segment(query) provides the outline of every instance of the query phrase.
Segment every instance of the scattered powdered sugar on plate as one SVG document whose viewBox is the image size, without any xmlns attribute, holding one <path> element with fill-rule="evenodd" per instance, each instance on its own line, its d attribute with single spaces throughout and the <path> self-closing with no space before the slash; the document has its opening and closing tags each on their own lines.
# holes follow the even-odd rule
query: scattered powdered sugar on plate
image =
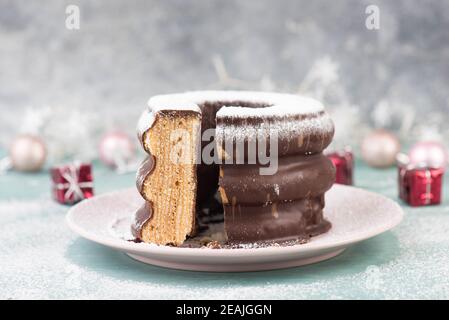
<svg viewBox="0 0 449 320">
<path fill-rule="evenodd" d="M 131 229 L 131 223 L 132 223 L 131 219 L 132 215 L 130 215 L 130 216 L 122 218 L 117 218 L 112 220 L 110 224 L 108 229 L 109 233 L 112 237 L 118 238 L 127 241 L 131 241 L 135 240 L 135 238 L 132 234 Z"/>
</svg>

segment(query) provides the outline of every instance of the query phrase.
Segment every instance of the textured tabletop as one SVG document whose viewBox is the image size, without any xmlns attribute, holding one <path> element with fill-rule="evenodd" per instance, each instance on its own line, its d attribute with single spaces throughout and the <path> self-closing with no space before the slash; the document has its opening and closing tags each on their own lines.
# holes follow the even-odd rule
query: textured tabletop
<svg viewBox="0 0 449 320">
<path fill-rule="evenodd" d="M 445 183 L 445 192 L 443 205 L 413 209 L 405 206 L 405 220 L 392 231 L 354 246 L 336 258 L 313 265 L 283 270 L 264 272 L 223 274 L 177 271 L 146 265 L 132 260 L 123 254 L 80 238 L 68 229 L 63 219 L 69 207 L 56 204 L 50 197 L 49 175 L 45 171 L 37 174 L 22 174 L 10 172 L 0 176 L 0 298 L 7 299 L 31 298 L 58 299 L 72 298 L 165 299 L 267 299 L 360 298 L 364 299 L 379 298 L 449 298 L 449 183 Z M 356 171 L 356 186 L 379 192 L 397 201 L 396 169 L 376 170 L 357 162 Z M 96 163 L 94 169 L 96 194 L 134 186 L 134 174 L 119 175 Z"/>
</svg>

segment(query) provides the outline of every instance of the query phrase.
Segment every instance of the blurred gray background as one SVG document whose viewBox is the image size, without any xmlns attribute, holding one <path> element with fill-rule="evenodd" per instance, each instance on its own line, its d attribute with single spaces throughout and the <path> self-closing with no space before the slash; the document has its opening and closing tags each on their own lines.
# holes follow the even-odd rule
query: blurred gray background
<svg viewBox="0 0 449 320">
<path fill-rule="evenodd" d="M 23 126 L 24 117 L 28 127 L 37 126 L 46 135 L 56 139 L 59 131 L 73 131 L 78 139 L 96 137 L 109 127 L 117 127 L 132 133 L 139 114 L 152 94 L 201 89 L 247 89 L 280 91 L 312 95 L 324 101 L 333 114 L 339 129 L 338 139 L 349 140 L 358 134 L 358 128 L 387 127 L 399 133 L 402 139 L 430 134 L 446 138 L 449 106 L 449 0 L 410 1 L 342 0 L 337 1 L 275 0 L 230 1 L 168 0 L 163 1 L 125 0 L 68 1 L 54 0 L 0 0 L 0 142 L 6 144 Z M 70 4 L 79 5 L 81 15 L 80 30 L 69 30 L 65 27 L 66 7 Z M 365 27 L 366 7 L 373 4 L 380 8 L 380 30 L 369 30 Z"/>
</svg>

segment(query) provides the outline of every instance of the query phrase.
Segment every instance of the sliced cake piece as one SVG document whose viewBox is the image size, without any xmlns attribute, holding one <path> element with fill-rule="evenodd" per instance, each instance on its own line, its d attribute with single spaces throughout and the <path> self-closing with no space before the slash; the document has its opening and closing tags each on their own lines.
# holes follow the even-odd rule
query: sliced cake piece
<svg viewBox="0 0 449 320">
<path fill-rule="evenodd" d="M 164 245 L 168 244 L 179 245 L 183 243 L 187 236 L 193 233 L 195 225 L 196 191 L 197 187 L 196 168 L 196 159 L 200 146 L 198 142 L 200 132 L 201 114 L 192 110 L 157 110 L 152 113 L 150 118 L 141 120 L 146 122 L 148 128 L 142 137 L 143 147 L 150 155 L 150 164 L 146 163 L 140 168 L 147 173 L 140 175 L 145 178 L 137 183 L 141 193 L 147 202 L 146 206 L 139 212 L 141 226 L 138 236 L 142 241 Z"/>
</svg>

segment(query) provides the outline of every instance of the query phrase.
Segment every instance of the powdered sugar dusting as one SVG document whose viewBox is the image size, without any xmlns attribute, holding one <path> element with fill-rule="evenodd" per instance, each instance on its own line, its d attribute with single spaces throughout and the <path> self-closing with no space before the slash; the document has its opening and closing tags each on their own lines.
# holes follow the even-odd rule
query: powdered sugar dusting
<svg viewBox="0 0 449 320">
<path fill-rule="evenodd" d="M 279 184 L 275 184 L 273 185 L 275 193 L 279 196 L 280 192 L 280 189 Z"/>
<path fill-rule="evenodd" d="M 172 95 L 160 95 L 152 97 L 148 102 L 148 109 L 144 110 L 144 111 L 139 119 L 137 127 L 138 134 L 141 135 L 153 126 L 157 114 L 161 111 L 166 111 L 170 110 L 179 111 L 190 111 L 198 113 L 201 113 L 199 106 L 195 103 L 191 101 L 187 100 L 180 94 L 174 94 Z"/>
<path fill-rule="evenodd" d="M 231 106 L 224 106 L 218 111 L 217 116 L 223 118 L 230 117 L 249 118 L 247 117 L 266 118 L 271 118 L 275 117 L 286 133 L 288 131 L 282 123 L 290 121 L 292 123 L 286 125 L 295 125 L 303 130 L 309 127 L 313 124 L 317 130 L 324 125 L 325 127 L 330 120 L 327 114 L 322 116 L 317 116 L 320 112 L 325 111 L 323 105 L 318 101 L 314 99 L 297 95 L 265 92 L 239 91 L 194 91 L 190 92 L 155 96 L 148 101 L 149 109 L 144 111 L 139 120 L 138 127 L 138 131 L 140 136 L 154 124 L 156 114 L 164 110 L 190 111 L 201 113 L 199 105 L 209 102 L 228 102 L 237 101 L 241 102 L 263 104 L 267 106 L 262 108 L 255 108 Z M 315 115 L 314 118 L 308 121 L 301 121 L 288 119 L 293 115 Z"/>
<path fill-rule="evenodd" d="M 317 101 L 307 98 L 298 97 L 298 99 L 285 102 L 280 102 L 277 104 L 261 108 L 255 108 L 235 106 L 225 106 L 218 111 L 217 116 L 222 117 L 247 118 L 248 117 L 277 117 L 297 115 L 308 115 L 317 113 L 323 111 L 324 109 Z"/>
<path fill-rule="evenodd" d="M 219 122 L 216 129 L 216 135 L 219 139 L 226 137 L 227 139 L 232 137 L 238 141 L 242 141 L 249 137 L 257 137 L 258 135 L 269 136 L 276 134 L 280 138 L 295 139 L 293 138 L 302 137 L 306 138 L 312 135 L 324 136 L 332 133 L 334 129 L 333 123 L 327 112 L 313 117 L 307 117 L 301 120 L 294 119 L 287 116 L 283 117 L 266 118 L 262 123 L 252 124 L 247 122 L 245 125 Z M 220 111 L 224 109 L 222 108 L 217 115 L 217 119 L 223 117 Z"/>
<path fill-rule="evenodd" d="M 156 96 L 151 98 L 148 104 L 152 110 L 159 110 L 175 108 L 198 110 L 198 106 L 207 102 L 228 102 L 237 101 L 241 102 L 263 104 L 272 107 L 260 108 L 240 108 L 239 112 L 242 116 L 277 115 L 305 114 L 317 113 L 324 110 L 323 105 L 317 100 L 307 97 L 297 95 L 289 94 L 254 91 L 193 91 L 191 92 Z M 236 113 L 231 110 L 223 110 L 223 116 L 227 116 L 229 112 Z"/>
</svg>

